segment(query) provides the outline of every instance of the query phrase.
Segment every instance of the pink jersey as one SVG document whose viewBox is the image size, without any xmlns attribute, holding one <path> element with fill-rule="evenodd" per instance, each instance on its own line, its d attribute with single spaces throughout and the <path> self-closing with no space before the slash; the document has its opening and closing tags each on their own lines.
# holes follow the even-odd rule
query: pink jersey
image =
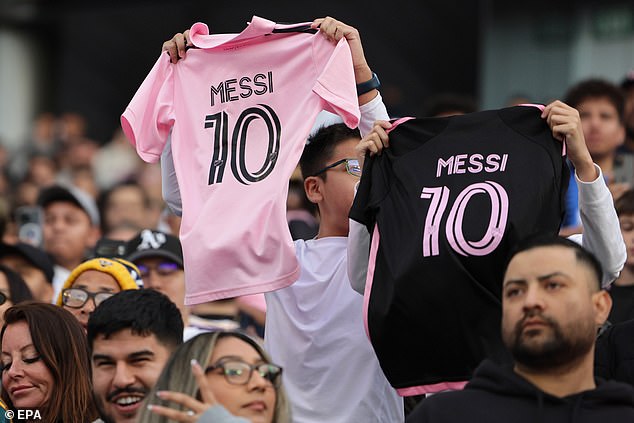
<svg viewBox="0 0 634 423">
<path fill-rule="evenodd" d="M 306 139 L 317 114 L 323 109 L 339 114 L 348 126 L 355 127 L 360 118 L 350 49 L 344 38 L 337 45 L 307 29 L 308 24 L 282 25 L 254 16 L 247 28 L 240 34 L 209 35 L 208 26 L 199 22 L 191 27 L 190 38 L 197 49 L 188 50 L 186 59 L 172 65 L 167 54 L 161 55 L 121 117 L 122 127 L 142 159 L 148 162 L 157 162 L 171 130 L 174 163 L 183 205 L 183 213 L 180 234 L 183 249 L 186 280 L 186 304 L 196 304 L 212 300 L 270 291 L 288 286 L 298 278 L 299 270 L 285 215 L 286 198 L 289 179 L 300 158 Z"/>
</svg>

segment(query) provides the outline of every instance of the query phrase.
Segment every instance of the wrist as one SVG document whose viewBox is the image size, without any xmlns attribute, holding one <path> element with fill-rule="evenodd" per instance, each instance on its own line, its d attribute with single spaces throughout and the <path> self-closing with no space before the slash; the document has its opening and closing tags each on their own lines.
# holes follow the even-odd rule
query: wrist
<svg viewBox="0 0 634 423">
<path fill-rule="evenodd" d="M 585 160 L 579 163 L 573 163 L 577 177 L 580 181 L 585 182 L 591 182 L 597 179 L 599 175 L 598 171 L 594 164 L 591 160 Z"/>
<path fill-rule="evenodd" d="M 357 92 L 358 96 L 361 96 L 379 88 L 381 84 L 376 73 L 372 72 L 371 77 L 368 79 L 363 81 L 356 84 Z"/>
</svg>

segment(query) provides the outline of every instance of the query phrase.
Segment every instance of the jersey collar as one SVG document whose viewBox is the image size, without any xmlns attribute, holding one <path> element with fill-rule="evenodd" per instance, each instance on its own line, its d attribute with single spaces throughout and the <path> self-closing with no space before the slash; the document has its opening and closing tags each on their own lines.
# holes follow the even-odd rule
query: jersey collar
<svg viewBox="0 0 634 423">
<path fill-rule="evenodd" d="M 200 22 L 194 24 L 190 30 L 190 39 L 195 47 L 206 49 L 210 49 L 231 43 L 231 44 L 272 33 L 277 26 L 275 22 L 255 16 L 254 15 L 247 27 L 240 34 L 218 34 L 210 35 L 208 26 Z"/>
</svg>

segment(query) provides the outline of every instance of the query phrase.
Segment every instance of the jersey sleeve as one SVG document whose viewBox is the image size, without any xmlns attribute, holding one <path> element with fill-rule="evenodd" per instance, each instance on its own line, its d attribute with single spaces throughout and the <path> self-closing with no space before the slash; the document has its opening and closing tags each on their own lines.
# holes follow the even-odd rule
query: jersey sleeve
<svg viewBox="0 0 634 423">
<path fill-rule="evenodd" d="M 384 151 L 381 156 L 372 156 L 366 155 L 362 176 L 349 215 L 350 218 L 366 226 L 367 230 L 371 235 L 376 222 L 376 216 L 383 201 L 388 194 L 391 188 L 390 177 L 390 169 L 393 158 L 390 151 Z"/>
<path fill-rule="evenodd" d="M 173 109 L 173 67 L 167 54 L 161 55 L 137 91 L 121 117 L 121 125 L 125 134 L 136 149 L 138 155 L 146 162 L 153 163 L 158 161 L 164 148 L 170 130 L 174 122 Z"/>
<path fill-rule="evenodd" d="M 354 201 L 348 217 L 366 226 L 369 233 L 372 233 L 375 225 L 376 215 L 381 203 L 389 193 L 391 188 L 392 173 L 391 169 L 393 161 L 400 155 L 411 149 L 407 144 L 401 148 L 402 141 L 406 141 L 402 137 L 395 141 L 394 131 L 403 124 L 413 118 L 409 117 L 405 117 L 392 121 L 392 127 L 389 131 L 390 141 L 390 148 L 385 149 L 381 155 L 370 156 L 366 154 L 362 175 L 354 200 Z"/>
<path fill-rule="evenodd" d="M 345 124 L 351 128 L 356 128 L 359 123 L 360 115 L 351 53 L 347 41 L 343 38 L 339 41 L 333 51 L 331 42 L 319 34 L 315 35 L 313 46 L 313 55 L 317 69 L 318 76 L 312 90 L 324 100 L 324 109 L 341 116 Z M 328 56 L 323 54 L 328 51 L 332 53 Z"/>
</svg>

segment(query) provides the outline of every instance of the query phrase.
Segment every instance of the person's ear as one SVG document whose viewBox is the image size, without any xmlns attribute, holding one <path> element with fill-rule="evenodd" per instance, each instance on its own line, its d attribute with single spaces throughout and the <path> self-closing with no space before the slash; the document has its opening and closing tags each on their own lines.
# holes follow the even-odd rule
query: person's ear
<svg viewBox="0 0 634 423">
<path fill-rule="evenodd" d="M 607 319 L 611 310 L 612 306 L 612 298 L 606 290 L 602 289 L 592 295 L 592 299 L 595 311 L 595 323 L 599 326 L 603 325 Z"/>
<path fill-rule="evenodd" d="M 308 176 L 304 181 L 304 187 L 307 197 L 311 202 L 316 204 L 320 203 L 323 199 L 323 180 L 316 176 Z"/>
</svg>

